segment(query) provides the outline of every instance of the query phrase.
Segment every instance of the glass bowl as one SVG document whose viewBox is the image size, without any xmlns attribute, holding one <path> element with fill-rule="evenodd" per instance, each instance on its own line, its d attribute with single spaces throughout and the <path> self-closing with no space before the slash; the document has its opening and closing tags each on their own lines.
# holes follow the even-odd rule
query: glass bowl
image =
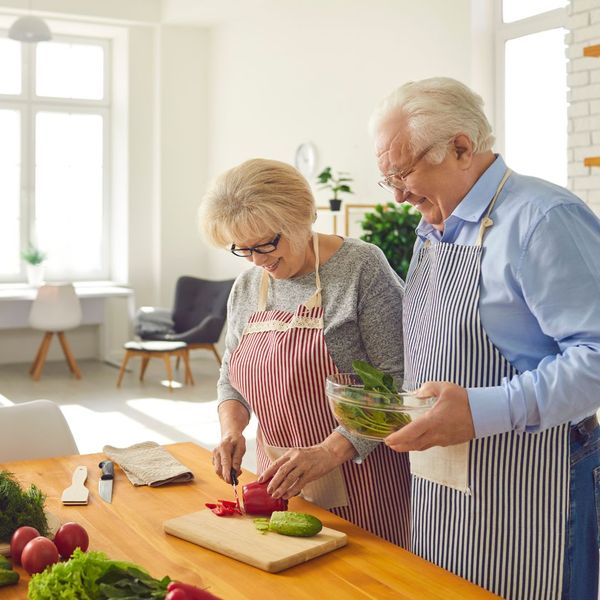
<svg viewBox="0 0 600 600">
<path fill-rule="evenodd" d="M 387 394 L 380 392 L 365 390 L 362 380 L 357 375 L 350 373 L 340 373 L 326 377 L 326 392 L 332 412 L 337 421 L 348 431 L 367 439 L 380 440 L 397 431 L 428 410 L 435 403 L 433 398 L 417 398 L 412 393 L 402 392 L 395 394 Z"/>
</svg>

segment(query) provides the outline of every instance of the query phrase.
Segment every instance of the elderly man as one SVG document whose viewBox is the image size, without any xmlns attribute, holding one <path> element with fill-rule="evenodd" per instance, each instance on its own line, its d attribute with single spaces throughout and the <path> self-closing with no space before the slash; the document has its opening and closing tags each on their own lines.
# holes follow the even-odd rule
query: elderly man
<svg viewBox="0 0 600 600">
<path fill-rule="evenodd" d="M 422 215 L 404 298 L 405 387 L 438 398 L 432 410 L 385 440 L 396 451 L 411 451 L 413 530 L 413 552 L 504 597 L 514 599 L 555 598 L 592 599 L 598 594 L 598 519 L 600 515 L 600 430 L 595 413 L 600 405 L 600 221 L 585 204 L 566 190 L 548 182 L 511 172 L 500 156 L 492 153 L 493 134 L 482 109 L 482 99 L 462 84 L 449 78 L 434 78 L 404 85 L 383 101 L 370 120 L 383 187 L 393 193 L 397 202 L 410 202 Z"/>
</svg>

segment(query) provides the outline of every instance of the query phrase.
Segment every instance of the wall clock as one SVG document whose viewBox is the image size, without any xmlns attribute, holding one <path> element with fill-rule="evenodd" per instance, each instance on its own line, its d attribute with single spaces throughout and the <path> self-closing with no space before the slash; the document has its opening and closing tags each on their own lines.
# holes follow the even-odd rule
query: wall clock
<svg viewBox="0 0 600 600">
<path fill-rule="evenodd" d="M 296 151 L 295 158 L 295 166 L 307 180 L 311 180 L 315 173 L 317 165 L 317 153 L 315 145 L 311 142 L 306 142 L 299 145 Z"/>
</svg>

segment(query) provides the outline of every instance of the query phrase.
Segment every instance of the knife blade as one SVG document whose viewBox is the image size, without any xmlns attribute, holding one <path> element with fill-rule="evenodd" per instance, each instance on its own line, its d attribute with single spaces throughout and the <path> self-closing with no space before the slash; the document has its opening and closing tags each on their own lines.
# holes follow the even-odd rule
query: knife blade
<svg viewBox="0 0 600 600">
<path fill-rule="evenodd" d="M 112 497 L 114 474 L 114 466 L 112 461 L 101 461 L 98 466 L 103 470 L 98 485 L 99 495 L 105 502 L 110 503 L 112 502 Z"/>
<path fill-rule="evenodd" d="M 236 503 L 238 508 L 243 512 L 243 509 L 240 504 L 238 492 L 237 488 L 238 482 L 237 476 L 236 469 L 232 467 L 230 471 L 230 475 L 232 483 L 234 496 Z"/>
</svg>

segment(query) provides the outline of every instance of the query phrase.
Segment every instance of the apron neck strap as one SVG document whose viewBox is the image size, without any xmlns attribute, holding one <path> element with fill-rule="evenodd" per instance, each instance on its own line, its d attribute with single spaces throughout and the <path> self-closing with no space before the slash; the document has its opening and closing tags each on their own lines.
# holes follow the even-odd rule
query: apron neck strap
<svg viewBox="0 0 600 600">
<path fill-rule="evenodd" d="M 312 236 L 313 249 L 315 254 L 315 269 L 316 289 L 314 293 L 305 304 L 308 308 L 321 307 L 321 284 L 319 272 L 319 249 L 318 234 L 313 231 Z M 266 308 L 270 278 L 267 271 L 263 271 L 260 284 L 258 303 L 258 311 L 264 311 Z"/>
<path fill-rule="evenodd" d="M 489 205 L 484 218 L 481 223 L 477 240 L 475 246 L 481 246 L 486 229 L 490 227 L 494 224 L 492 220 L 489 215 L 490 215 L 498 197 L 512 171 L 507 168 L 504 174 Z"/>
</svg>

